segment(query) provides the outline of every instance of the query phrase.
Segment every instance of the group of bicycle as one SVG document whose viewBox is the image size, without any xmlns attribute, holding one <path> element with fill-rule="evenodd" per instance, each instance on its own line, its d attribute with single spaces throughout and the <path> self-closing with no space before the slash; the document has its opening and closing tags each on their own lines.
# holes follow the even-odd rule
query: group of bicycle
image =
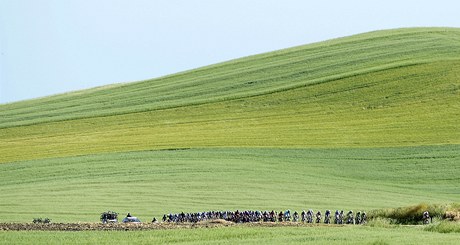
<svg viewBox="0 0 460 245">
<path fill-rule="evenodd" d="M 307 211 L 303 210 L 300 214 L 296 211 L 292 212 L 289 210 L 277 212 L 273 211 L 255 211 L 251 210 L 241 211 L 238 210 L 234 211 L 213 211 L 190 213 L 164 214 L 162 218 L 162 222 L 184 223 L 186 222 L 193 223 L 210 220 L 215 220 L 220 219 L 237 223 L 260 222 L 292 222 L 315 223 L 322 223 L 329 224 L 333 221 L 334 224 L 365 224 L 367 221 L 367 216 L 365 212 L 357 212 L 355 216 L 351 210 L 345 215 L 343 209 L 342 211 L 336 210 L 333 218 L 330 210 L 326 210 L 323 217 L 321 211 L 315 212 L 311 209 Z M 155 218 L 151 222 L 158 222 Z"/>
<path fill-rule="evenodd" d="M 367 213 L 359 211 L 355 215 L 351 209 L 346 215 L 343 210 L 336 210 L 333 218 L 330 210 L 325 210 L 324 217 L 320 211 L 315 212 L 311 209 L 307 211 L 303 210 L 300 214 L 295 210 L 292 214 L 290 210 L 275 212 L 274 210 L 270 211 L 255 211 L 251 210 L 241 211 L 213 211 L 190 213 L 164 214 L 162 218 L 162 222 L 175 223 L 193 223 L 212 220 L 223 220 L 237 223 L 260 222 L 287 222 L 320 223 L 331 224 L 332 220 L 334 224 L 367 224 Z M 102 212 L 100 218 L 102 223 L 118 223 L 118 213 L 112 211 Z M 121 221 L 124 223 L 139 223 L 142 221 L 128 213 L 126 217 Z M 432 223 L 432 218 L 428 211 L 424 211 L 422 216 L 423 224 L 427 224 Z M 152 223 L 160 222 L 154 217 Z"/>
</svg>

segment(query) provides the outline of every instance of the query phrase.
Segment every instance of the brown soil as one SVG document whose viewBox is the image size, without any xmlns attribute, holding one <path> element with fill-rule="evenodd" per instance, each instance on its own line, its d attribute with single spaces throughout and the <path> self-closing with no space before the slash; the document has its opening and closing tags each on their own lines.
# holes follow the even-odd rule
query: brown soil
<svg viewBox="0 0 460 245">
<path fill-rule="evenodd" d="M 215 220 L 211 221 L 208 221 L 196 223 L 142 223 L 137 224 L 131 223 L 126 224 L 122 223 L 112 224 L 90 223 L 55 223 L 45 224 L 23 223 L 0 223 L 0 231 L 129 231 L 167 229 L 181 229 L 206 228 L 223 227 L 234 226 L 281 227 L 287 226 L 296 227 L 301 227 L 318 226 L 315 224 L 306 224 L 299 222 L 286 222 L 278 223 L 267 222 L 238 224 L 222 220 Z M 337 226 L 335 225 L 327 225 L 330 226 Z M 319 224 L 322 226 L 325 224 Z"/>
</svg>

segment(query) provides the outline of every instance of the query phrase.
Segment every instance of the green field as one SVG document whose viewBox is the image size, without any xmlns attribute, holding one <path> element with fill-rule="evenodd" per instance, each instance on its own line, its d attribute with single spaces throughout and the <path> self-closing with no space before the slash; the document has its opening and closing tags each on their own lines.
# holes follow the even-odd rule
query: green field
<svg viewBox="0 0 460 245">
<path fill-rule="evenodd" d="M 132 212 L 146 222 L 165 213 L 191 212 L 213 210 L 258 209 L 262 210 L 307 209 L 354 209 L 372 209 L 405 206 L 423 202 L 432 203 L 460 202 L 458 184 L 460 180 L 460 171 L 458 167 L 460 146 L 448 146 L 358 149 L 223 149 L 197 149 L 174 151 L 155 151 L 94 155 L 78 157 L 50 159 L 0 165 L 1 178 L 2 207 L 0 211 L 0 219 L 9 222 L 30 222 L 33 217 L 39 215 L 52 218 L 56 222 L 97 222 L 99 213 L 107 209 L 123 213 Z"/>
<path fill-rule="evenodd" d="M 458 233 L 444 234 L 426 231 L 421 228 L 411 227 L 395 227 L 389 228 L 369 227 L 257 227 L 235 227 L 200 229 L 161 230 L 134 232 L 33 232 L 0 232 L 0 239 L 7 244 L 23 243 L 46 244 L 149 244 L 259 244 L 303 244 L 307 243 L 314 244 L 435 244 L 458 244 Z"/>
<path fill-rule="evenodd" d="M 36 217 L 49 217 L 54 222 L 97 222 L 100 213 L 109 209 L 123 213 L 131 212 L 146 221 L 168 212 L 246 209 L 272 210 L 337 209 L 368 210 L 406 206 L 420 203 L 441 204 L 460 203 L 460 123 L 460 28 L 411 28 L 367 33 L 244 58 L 147 81 L 115 85 L 9 104 L 0 105 L 0 222 L 29 222 Z M 365 237 L 362 243 L 454 243 L 453 235 L 427 231 L 420 227 L 306 227 L 245 227 L 137 232 L 80 232 L 76 233 L 36 232 L 0 232 L 0 241 L 43 242 L 51 239 L 54 243 L 84 241 L 89 243 L 112 236 L 119 240 L 133 239 L 138 242 L 175 243 L 259 243 L 263 240 L 274 243 L 355 243 L 349 236 Z"/>
<path fill-rule="evenodd" d="M 379 147 L 460 144 L 459 108 L 460 78 L 460 29 L 422 29 L 416 28 L 369 33 L 250 57 L 149 81 L 78 92 L 0 106 L 0 162 L 5 162 L 69 156 L 175 148 L 216 147 L 269 147 L 284 148 Z"/>
</svg>

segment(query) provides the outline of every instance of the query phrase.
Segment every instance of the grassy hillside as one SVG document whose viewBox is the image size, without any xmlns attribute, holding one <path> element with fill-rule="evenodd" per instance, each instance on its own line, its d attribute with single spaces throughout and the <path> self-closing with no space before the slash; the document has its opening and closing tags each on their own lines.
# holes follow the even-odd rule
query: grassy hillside
<svg viewBox="0 0 460 245">
<path fill-rule="evenodd" d="M 282 147 L 286 148 L 337 147 L 373 147 L 460 144 L 460 127 L 457 122 L 460 117 L 460 29 L 418 28 L 374 32 L 298 47 L 241 59 L 153 80 L 104 88 L 100 88 L 0 106 L 0 162 L 6 162 L 101 153 L 177 148 L 210 147 Z"/>
<path fill-rule="evenodd" d="M 98 213 L 108 209 L 136 214 L 144 221 L 167 212 L 237 209 L 366 209 L 404 206 L 423 202 L 432 203 L 460 202 L 458 187 L 460 171 L 458 166 L 460 147 L 460 29 L 432 28 L 418 28 L 373 32 L 244 58 L 148 81 L 110 86 L 0 106 L 0 222 L 27 222 L 38 216 L 49 217 L 55 222 L 98 221 Z M 13 238 L 18 233 L 9 233 L 5 239 Z M 270 231 L 257 230 L 262 234 Z"/>
<path fill-rule="evenodd" d="M 439 60 L 458 59 L 460 52 L 460 30 L 453 28 L 415 28 L 374 32 L 258 55 L 198 69 L 144 82 L 114 85 L 34 100 L 4 105 L 0 109 L 0 127 L 5 127 L 76 118 L 119 114 L 138 111 L 148 111 L 166 108 L 251 96 L 313 84 L 366 73 L 414 64 L 426 63 Z"/>
</svg>

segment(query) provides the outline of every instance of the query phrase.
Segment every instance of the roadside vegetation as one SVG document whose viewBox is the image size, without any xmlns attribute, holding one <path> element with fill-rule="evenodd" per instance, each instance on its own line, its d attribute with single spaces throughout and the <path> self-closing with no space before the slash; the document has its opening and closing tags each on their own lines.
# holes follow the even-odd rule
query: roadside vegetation
<svg viewBox="0 0 460 245">
<path fill-rule="evenodd" d="M 427 204 L 424 203 L 416 205 L 396 208 L 392 208 L 373 210 L 368 215 L 370 220 L 377 220 L 376 223 L 380 222 L 392 224 L 418 225 L 422 224 L 421 218 L 424 211 L 428 211 L 430 215 L 431 219 L 430 223 L 434 221 L 437 222 L 444 220 L 445 221 L 456 221 L 460 220 L 460 209 L 458 208 L 459 204 L 458 203 L 448 204 Z M 451 222 L 443 222 L 442 226 L 449 223 L 456 224 Z"/>
</svg>

